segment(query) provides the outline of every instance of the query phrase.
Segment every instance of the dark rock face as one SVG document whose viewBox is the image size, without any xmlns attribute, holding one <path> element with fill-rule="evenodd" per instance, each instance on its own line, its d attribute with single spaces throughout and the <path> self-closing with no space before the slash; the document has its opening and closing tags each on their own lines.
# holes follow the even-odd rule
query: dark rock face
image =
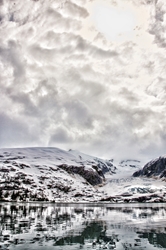
<svg viewBox="0 0 166 250">
<path fill-rule="evenodd" d="M 104 175 L 101 177 L 100 173 L 96 172 L 98 171 L 86 170 L 84 166 L 69 166 L 65 164 L 62 164 L 57 167 L 59 167 L 66 171 L 70 174 L 78 174 L 83 177 L 86 181 L 92 185 L 97 185 L 102 183 L 104 178 Z"/>
<path fill-rule="evenodd" d="M 156 177 L 161 178 L 166 177 L 166 157 L 160 157 L 147 163 L 143 168 L 143 169 L 138 171 L 133 174 L 133 177 L 145 176 L 148 177 Z"/>
</svg>

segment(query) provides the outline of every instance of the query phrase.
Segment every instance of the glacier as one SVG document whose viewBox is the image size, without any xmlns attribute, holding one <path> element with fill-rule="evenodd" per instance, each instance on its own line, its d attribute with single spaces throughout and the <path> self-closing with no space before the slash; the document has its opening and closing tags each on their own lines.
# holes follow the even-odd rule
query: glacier
<svg viewBox="0 0 166 250">
<path fill-rule="evenodd" d="M 155 162 L 160 168 L 159 159 L 149 162 L 143 169 L 141 161 L 130 159 L 117 162 L 112 159 L 108 160 L 85 154 L 75 150 L 66 151 L 58 148 L 50 147 L 32 147 L 30 148 L 10 148 L 0 149 L 0 201 L 6 201 L 29 202 L 37 201 L 56 202 L 72 202 L 76 203 L 83 202 L 107 202 L 111 203 L 150 202 L 166 202 L 166 188 L 165 177 L 161 178 L 157 178 L 156 174 L 149 176 L 137 173 L 144 173 L 146 168 L 153 170 Z M 161 171 L 164 171 L 163 166 Z"/>
</svg>

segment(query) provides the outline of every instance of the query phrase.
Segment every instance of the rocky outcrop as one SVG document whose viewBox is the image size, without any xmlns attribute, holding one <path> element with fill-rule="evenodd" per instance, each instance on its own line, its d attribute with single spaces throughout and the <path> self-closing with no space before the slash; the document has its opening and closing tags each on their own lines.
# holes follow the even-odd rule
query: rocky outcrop
<svg viewBox="0 0 166 250">
<path fill-rule="evenodd" d="M 128 195 L 128 198 L 127 196 L 125 197 L 124 195 L 112 196 L 105 197 L 100 200 L 102 202 L 119 203 L 165 203 L 166 201 L 166 193 L 163 194 L 165 195 L 153 194 L 149 195 L 149 194 L 136 197 L 132 197 L 132 195 Z"/>
<path fill-rule="evenodd" d="M 143 176 L 148 177 L 162 178 L 166 178 L 166 157 L 160 157 L 156 159 L 149 162 L 144 166 L 142 170 L 137 171 L 132 175 L 135 177 Z"/>
<path fill-rule="evenodd" d="M 104 176 L 102 172 L 102 170 L 101 173 L 99 172 L 100 170 L 96 169 L 96 170 L 89 169 L 85 169 L 85 167 L 83 166 L 69 166 L 65 164 L 60 164 L 62 165 L 57 166 L 61 168 L 70 174 L 77 174 L 83 177 L 89 184 L 93 185 L 97 185 L 102 183 L 104 178 Z M 94 169 L 94 166 L 92 166 L 93 168 Z"/>
</svg>

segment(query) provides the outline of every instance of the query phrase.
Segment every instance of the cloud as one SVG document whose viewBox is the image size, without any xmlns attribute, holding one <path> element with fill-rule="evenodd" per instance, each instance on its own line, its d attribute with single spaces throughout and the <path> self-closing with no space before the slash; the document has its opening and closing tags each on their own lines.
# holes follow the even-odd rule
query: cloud
<svg viewBox="0 0 166 250">
<path fill-rule="evenodd" d="M 60 144 L 66 144 L 70 145 L 73 140 L 72 136 L 69 134 L 67 129 L 66 129 L 62 126 L 57 128 L 56 129 L 50 137 L 50 139 L 48 145 L 53 146 L 51 145 Z"/>
<path fill-rule="evenodd" d="M 14 41 L 10 40 L 9 39 L 8 46 L 6 47 L 0 47 L 0 55 L 2 62 L 3 63 L 5 64 L 6 62 L 8 68 L 11 67 L 13 71 L 13 75 L 14 79 L 18 79 L 17 80 L 15 83 L 17 84 L 19 79 L 23 77 L 25 75 L 24 60 L 19 54 L 20 51 L 18 47 L 20 47 Z"/>
<path fill-rule="evenodd" d="M 165 19 L 166 5 L 164 1 L 162 0 L 157 0 L 159 1 L 155 1 L 154 11 L 152 13 L 152 18 L 153 22 L 151 22 L 149 29 L 150 34 L 154 35 L 154 42 L 160 47 L 165 47 L 166 43 L 165 32 L 166 30 Z"/>
<path fill-rule="evenodd" d="M 42 146 L 52 145 L 67 148 L 74 148 L 96 155 L 109 157 L 123 155 L 123 157 L 136 157 L 141 154 L 153 155 L 155 150 L 157 152 L 164 151 L 165 130 L 166 118 L 165 112 L 166 104 L 165 100 L 166 96 L 165 81 L 166 81 L 164 44 L 160 38 L 164 39 L 164 7 L 161 0 L 156 2 L 156 15 L 148 15 L 146 26 L 149 30 L 141 27 L 133 33 L 133 37 L 118 42 L 106 40 L 103 35 L 98 33 L 90 22 L 91 14 L 88 1 L 78 0 L 67 0 L 63 6 L 59 6 L 60 1 L 48 0 L 33 1 L 28 0 L 26 4 L 17 0 L 13 1 L 0 1 L 1 6 L 0 15 L 0 27 L 2 35 L 0 41 L 0 79 L 1 91 L 0 114 L 0 131 L 1 147 L 29 146 L 33 145 Z M 140 5 L 148 8 L 153 13 L 153 6 L 147 1 L 141 1 Z M 156 40 L 149 39 L 147 45 L 143 43 L 145 37 L 152 37 Z M 121 1 L 116 1 L 117 6 L 121 6 Z M 130 2 L 134 7 L 137 1 Z M 126 5 L 130 1 L 126 0 Z"/>
<path fill-rule="evenodd" d="M 69 124 L 71 127 L 75 127 L 75 126 L 79 127 L 79 130 L 85 129 L 88 128 L 88 129 L 92 127 L 93 125 L 93 115 L 90 111 L 90 110 L 87 105 L 79 100 L 75 99 L 76 100 L 69 101 L 64 104 L 65 111 L 66 113 L 66 120 Z"/>
<path fill-rule="evenodd" d="M 36 141 L 38 137 L 37 132 L 36 134 L 34 133 L 38 131 L 31 131 L 29 124 L 24 121 L 21 120 L 20 117 L 10 117 L 5 114 L 1 112 L 0 117 L 0 146 L 3 147 L 9 147 L 14 145 L 17 147 L 30 145 L 31 144 L 32 146 L 36 144 Z"/>
<path fill-rule="evenodd" d="M 62 2 L 61 5 L 62 10 L 61 8 L 61 10 L 63 14 L 71 16 L 74 16 L 76 19 L 85 18 L 89 15 L 88 11 L 84 8 L 75 3 L 65 0 L 67 1 Z"/>
</svg>

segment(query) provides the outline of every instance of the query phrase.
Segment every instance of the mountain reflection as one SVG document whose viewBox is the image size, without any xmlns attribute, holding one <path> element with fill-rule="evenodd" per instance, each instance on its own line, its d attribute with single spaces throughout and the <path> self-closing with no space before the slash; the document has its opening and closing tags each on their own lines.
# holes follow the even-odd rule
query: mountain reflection
<svg viewBox="0 0 166 250">
<path fill-rule="evenodd" d="M 73 249 L 117 249 L 121 250 L 136 249 L 166 249 L 166 205 L 159 205 L 155 204 L 147 205 L 122 205 L 117 207 L 109 205 L 100 205 L 82 204 L 78 205 L 70 204 L 65 205 L 47 204 L 38 203 L 34 204 L 30 203 L 28 204 L 0 203 L 0 249 L 30 249 L 34 250 L 39 249 Z"/>
</svg>

